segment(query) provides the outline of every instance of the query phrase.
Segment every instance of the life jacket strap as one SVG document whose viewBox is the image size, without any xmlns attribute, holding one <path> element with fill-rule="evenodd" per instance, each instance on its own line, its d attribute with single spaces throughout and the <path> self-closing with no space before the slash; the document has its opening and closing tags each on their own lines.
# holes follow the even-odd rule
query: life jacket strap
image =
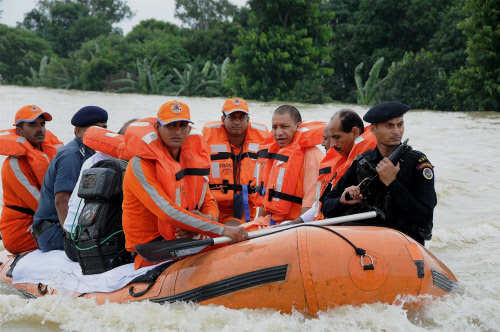
<svg viewBox="0 0 500 332">
<path fill-rule="evenodd" d="M 332 169 L 329 165 L 328 167 L 326 167 L 319 169 L 319 175 L 326 174 L 327 174 L 331 173 Z"/>
<path fill-rule="evenodd" d="M 213 161 L 230 159 L 231 160 L 236 160 L 238 157 L 240 161 L 241 160 L 245 159 L 243 158 L 248 158 L 256 160 L 258 157 L 258 153 L 252 152 L 247 152 L 243 153 L 240 155 L 235 155 L 234 153 L 228 152 L 219 152 L 211 155 L 210 158 Z"/>
<path fill-rule="evenodd" d="M 243 185 L 239 184 L 230 184 L 228 180 L 222 180 L 224 181 L 220 184 L 209 184 L 210 191 L 211 190 L 219 190 L 223 191 L 224 194 L 228 192 L 230 190 L 237 192 L 243 191 Z M 258 187 L 253 186 L 249 185 L 246 185 L 248 194 L 252 194 L 256 192 L 257 192 Z"/>
<path fill-rule="evenodd" d="M 259 158 L 269 159 L 276 160 L 284 162 L 287 162 L 289 158 L 289 156 L 284 155 L 276 153 L 270 153 L 267 148 L 263 150 L 260 150 L 257 154 Z"/>
<path fill-rule="evenodd" d="M 175 174 L 176 180 L 177 181 L 178 181 L 184 178 L 184 176 L 188 175 L 195 176 L 207 176 L 211 173 L 209 168 L 185 168 Z"/>
<path fill-rule="evenodd" d="M 274 198 L 276 198 L 292 202 L 292 203 L 301 204 L 302 204 L 302 198 L 277 191 L 273 189 L 269 189 L 268 194 L 268 201 L 270 201 Z"/>
<path fill-rule="evenodd" d="M 35 213 L 36 212 L 29 208 L 12 205 L 5 205 L 5 207 L 9 208 L 18 212 L 19 212 L 32 216 L 34 216 Z"/>
</svg>

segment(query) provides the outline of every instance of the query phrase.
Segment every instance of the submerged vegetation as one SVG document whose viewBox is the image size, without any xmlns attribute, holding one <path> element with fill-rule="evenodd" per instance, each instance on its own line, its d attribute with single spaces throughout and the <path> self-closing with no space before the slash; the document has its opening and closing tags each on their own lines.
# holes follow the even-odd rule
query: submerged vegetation
<svg viewBox="0 0 500 332">
<path fill-rule="evenodd" d="M 0 25 L 0 79 L 3 84 L 43 86 L 56 88 L 194 96 L 223 96 L 236 95 L 257 100 L 284 100 L 319 103 L 335 100 L 370 105 L 383 100 L 399 100 L 413 107 L 446 110 L 500 110 L 500 61 L 498 53 L 500 30 L 497 23 L 500 11 L 494 2 L 475 0 L 388 0 L 366 1 L 340 0 L 287 0 L 281 1 L 249 0 L 246 7 L 238 8 L 226 0 L 176 0 L 176 14 L 183 26 L 154 20 L 143 21 L 125 35 L 112 25 L 133 15 L 125 0 L 41 0 L 15 28 Z"/>
</svg>

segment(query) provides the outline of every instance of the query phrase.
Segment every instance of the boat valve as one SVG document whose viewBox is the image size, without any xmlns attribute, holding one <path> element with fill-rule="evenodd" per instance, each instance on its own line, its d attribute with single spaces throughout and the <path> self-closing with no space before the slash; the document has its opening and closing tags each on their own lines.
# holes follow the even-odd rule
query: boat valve
<svg viewBox="0 0 500 332">
<path fill-rule="evenodd" d="M 360 255 L 361 265 L 364 271 L 365 270 L 374 270 L 374 263 L 373 259 L 370 255 L 366 254 L 362 254 L 364 255 Z M 365 258 L 366 256 L 369 260 L 370 264 L 365 265 Z"/>
</svg>

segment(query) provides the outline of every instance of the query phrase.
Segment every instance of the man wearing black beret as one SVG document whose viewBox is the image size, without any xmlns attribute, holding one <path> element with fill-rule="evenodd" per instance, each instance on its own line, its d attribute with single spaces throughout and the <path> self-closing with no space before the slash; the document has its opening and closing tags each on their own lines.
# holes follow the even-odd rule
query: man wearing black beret
<svg viewBox="0 0 500 332">
<path fill-rule="evenodd" d="M 97 106 L 86 106 L 77 111 L 71 119 L 71 123 L 74 127 L 75 138 L 70 142 L 59 150 L 47 169 L 40 192 L 39 206 L 34 216 L 33 229 L 33 234 L 35 238 L 39 249 L 43 251 L 47 251 L 59 249 L 64 250 L 64 240 L 66 235 L 62 227 L 66 217 L 68 209 L 68 200 L 78 179 L 81 167 L 84 161 L 95 152 L 83 144 L 82 139 L 85 130 L 90 126 L 94 125 L 106 128 L 107 126 L 108 115 L 105 110 Z"/>
<path fill-rule="evenodd" d="M 360 155 L 356 159 L 332 191 L 323 197 L 322 212 L 326 218 L 367 211 L 374 209 L 383 212 L 376 222 L 368 220 L 349 224 L 391 227 L 404 233 L 423 245 L 425 240 L 431 240 L 433 221 L 433 211 L 437 201 L 434 186 L 434 174 L 432 165 L 424 154 L 409 147 L 402 149 L 403 152 L 394 164 L 388 157 L 400 146 L 404 131 L 404 124 L 403 115 L 409 110 L 409 106 L 396 102 L 385 102 L 372 107 L 362 119 L 372 124 L 372 130 L 377 140 L 377 147 Z"/>
</svg>

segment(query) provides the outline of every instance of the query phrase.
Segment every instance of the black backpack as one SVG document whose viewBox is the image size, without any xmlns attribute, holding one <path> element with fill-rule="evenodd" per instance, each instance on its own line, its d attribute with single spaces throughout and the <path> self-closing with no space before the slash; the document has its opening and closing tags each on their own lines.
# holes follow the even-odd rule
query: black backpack
<svg viewBox="0 0 500 332">
<path fill-rule="evenodd" d="M 79 263 L 84 275 L 101 273 L 112 269 L 116 267 L 133 261 L 131 253 L 125 250 L 125 239 L 122 224 L 122 205 L 123 195 L 122 188 L 123 178 L 127 163 L 117 159 L 109 159 L 100 161 L 90 168 L 83 172 L 78 191 L 78 196 L 85 199 L 85 204 L 79 217 L 77 227 L 73 234 L 73 240 L 76 248 Z"/>
</svg>

